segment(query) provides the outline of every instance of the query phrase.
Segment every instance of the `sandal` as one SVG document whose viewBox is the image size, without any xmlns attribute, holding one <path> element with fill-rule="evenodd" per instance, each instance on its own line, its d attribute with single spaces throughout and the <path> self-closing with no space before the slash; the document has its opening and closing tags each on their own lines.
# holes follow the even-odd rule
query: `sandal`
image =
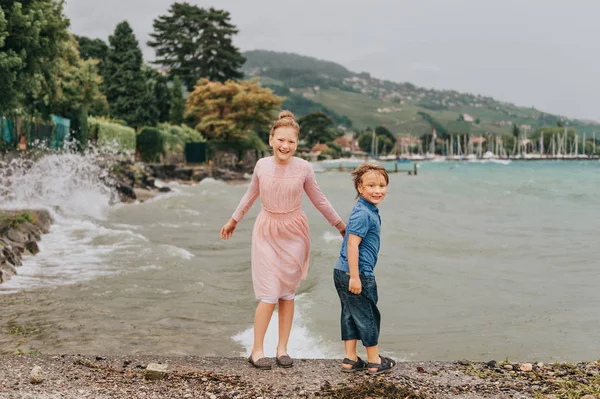
<svg viewBox="0 0 600 399">
<path fill-rule="evenodd" d="M 359 357 L 358 356 L 358 360 L 354 361 L 348 358 L 344 358 L 342 362 L 344 364 L 348 364 L 353 366 L 351 368 L 347 368 L 341 367 L 341 371 L 345 373 L 353 373 L 366 370 L 367 368 L 367 364 Z"/>
<path fill-rule="evenodd" d="M 374 375 L 378 375 L 384 373 L 389 373 L 393 367 L 395 367 L 396 363 L 393 359 L 386 357 L 384 357 L 380 356 L 381 362 L 380 364 L 372 363 L 368 363 L 367 368 L 369 369 L 373 368 L 378 369 L 374 372 L 373 372 L 369 370 L 367 374 L 374 376 Z"/>
<path fill-rule="evenodd" d="M 289 368 L 293 366 L 293 360 L 287 355 L 283 355 L 279 357 L 276 357 L 276 364 L 280 367 L 285 368 Z"/>
<path fill-rule="evenodd" d="M 256 361 L 253 360 L 252 355 L 250 355 L 248 359 L 249 363 L 254 367 L 263 370 L 269 370 L 273 367 L 272 366 L 269 360 L 265 357 L 261 358 Z"/>
</svg>

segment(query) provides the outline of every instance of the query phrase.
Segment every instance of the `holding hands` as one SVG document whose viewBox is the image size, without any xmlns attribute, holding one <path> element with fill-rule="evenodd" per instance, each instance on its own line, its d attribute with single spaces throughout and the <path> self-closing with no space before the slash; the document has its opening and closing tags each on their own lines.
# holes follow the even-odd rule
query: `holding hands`
<svg viewBox="0 0 600 399">
<path fill-rule="evenodd" d="M 346 224 L 342 221 L 335 226 L 338 230 L 342 237 L 342 238 L 345 237 L 346 229 Z"/>
</svg>

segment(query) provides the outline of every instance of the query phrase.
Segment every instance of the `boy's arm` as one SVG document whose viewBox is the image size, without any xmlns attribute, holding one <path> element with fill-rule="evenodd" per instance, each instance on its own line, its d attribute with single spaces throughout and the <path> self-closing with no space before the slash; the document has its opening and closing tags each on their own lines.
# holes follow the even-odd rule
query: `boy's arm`
<svg viewBox="0 0 600 399">
<path fill-rule="evenodd" d="M 362 290 L 362 286 L 359 275 L 359 269 L 358 265 L 359 255 L 359 245 L 362 239 L 361 237 L 351 233 L 348 234 L 347 251 L 347 256 L 350 273 L 349 291 L 356 295 L 360 294 Z"/>
</svg>

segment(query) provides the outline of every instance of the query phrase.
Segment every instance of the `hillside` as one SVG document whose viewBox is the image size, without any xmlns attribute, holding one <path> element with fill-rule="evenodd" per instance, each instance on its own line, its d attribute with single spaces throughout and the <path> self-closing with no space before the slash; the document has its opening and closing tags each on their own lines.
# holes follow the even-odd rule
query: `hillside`
<svg viewBox="0 0 600 399">
<path fill-rule="evenodd" d="M 512 124 L 523 126 L 529 134 L 544 126 L 555 126 L 559 122 L 566 122 L 580 134 L 587 133 L 589 138 L 594 131 L 600 133 L 600 123 L 570 119 L 531 108 L 521 107 L 489 97 L 450 90 L 437 90 L 421 88 L 406 82 L 400 83 L 375 78 L 366 73 L 355 73 L 336 63 L 290 53 L 256 50 L 243 53 L 247 60 L 243 72 L 250 77 L 258 77 L 263 85 L 272 88 L 276 94 L 287 97 L 284 105 L 300 116 L 313 111 L 325 111 L 338 123 L 358 130 L 385 124 L 390 131 L 398 135 L 408 134 L 421 135 L 430 132 L 430 124 L 418 113 L 427 113 L 450 133 L 467 133 L 477 135 L 488 132 L 498 135 L 512 134 Z M 463 113 L 473 117 L 472 122 L 460 120 Z"/>
</svg>

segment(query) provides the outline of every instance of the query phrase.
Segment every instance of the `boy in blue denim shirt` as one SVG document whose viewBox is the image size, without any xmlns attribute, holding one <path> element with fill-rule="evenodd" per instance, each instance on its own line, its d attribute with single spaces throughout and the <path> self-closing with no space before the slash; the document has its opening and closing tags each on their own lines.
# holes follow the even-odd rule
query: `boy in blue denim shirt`
<svg viewBox="0 0 600 399">
<path fill-rule="evenodd" d="M 341 304 L 341 334 L 345 349 L 345 357 L 342 362 L 342 372 L 354 372 L 366 370 L 372 375 L 389 372 L 397 363 L 389 358 L 380 356 L 378 350 L 378 342 L 380 327 L 380 314 L 377 307 L 378 295 L 374 272 L 380 246 L 380 236 L 381 220 L 376 206 L 385 199 L 389 178 L 385 168 L 374 164 L 364 163 L 353 171 L 352 175 L 357 194 L 358 201 L 353 209 L 346 227 L 346 232 L 342 245 L 339 258 L 335 266 L 334 275 L 334 282 Z M 366 348 L 368 363 L 357 356 L 356 348 L 359 338 Z"/>
</svg>

